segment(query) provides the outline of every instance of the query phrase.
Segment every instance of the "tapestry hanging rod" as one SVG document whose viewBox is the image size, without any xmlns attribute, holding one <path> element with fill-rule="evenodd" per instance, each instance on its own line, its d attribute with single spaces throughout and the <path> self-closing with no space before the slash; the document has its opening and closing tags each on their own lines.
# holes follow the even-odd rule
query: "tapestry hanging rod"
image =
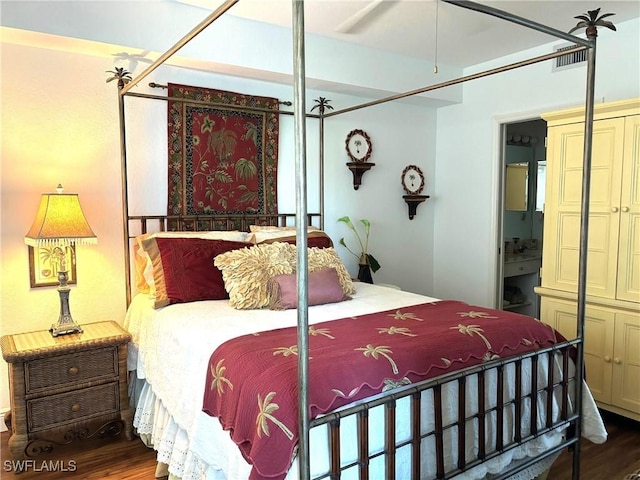
<svg viewBox="0 0 640 480">
<path fill-rule="evenodd" d="M 156 88 L 167 89 L 169 85 L 165 85 L 159 84 L 155 82 L 151 82 L 147 85 L 152 88 Z M 280 101 L 279 99 L 278 103 L 282 105 L 289 106 L 293 105 L 291 101 Z"/>
<path fill-rule="evenodd" d="M 276 113 L 284 115 L 294 115 L 294 112 L 287 110 L 276 110 L 252 106 L 232 105 L 230 104 L 210 102 L 202 100 L 187 99 L 157 95 L 153 95 L 142 93 L 128 92 L 124 96 L 165 101 L 182 102 L 187 102 L 191 104 L 195 104 L 212 107 L 227 107 L 232 106 L 237 109 L 254 112 L 261 112 Z M 319 115 L 307 112 L 306 117 L 311 118 L 319 118 Z"/>
</svg>

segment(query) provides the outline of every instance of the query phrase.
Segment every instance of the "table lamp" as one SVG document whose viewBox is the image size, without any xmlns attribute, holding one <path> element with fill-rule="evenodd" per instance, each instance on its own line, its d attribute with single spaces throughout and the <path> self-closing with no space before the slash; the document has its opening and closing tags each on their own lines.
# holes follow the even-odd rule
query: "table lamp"
<svg viewBox="0 0 640 480">
<path fill-rule="evenodd" d="M 59 263 L 58 279 L 59 283 L 58 290 L 60 298 L 60 315 L 57 323 L 52 324 L 50 331 L 53 336 L 83 332 L 82 328 L 73 321 L 69 306 L 69 293 L 67 264 L 70 259 L 73 263 L 74 258 L 68 259 L 68 254 L 73 255 L 73 251 L 70 247 L 76 244 L 97 244 L 97 238 L 86 220 L 79 202 L 78 194 L 64 194 L 62 185 L 58 185 L 56 193 L 42 194 L 39 208 L 35 219 L 24 240 L 27 245 L 34 247 L 58 247 Z"/>
</svg>

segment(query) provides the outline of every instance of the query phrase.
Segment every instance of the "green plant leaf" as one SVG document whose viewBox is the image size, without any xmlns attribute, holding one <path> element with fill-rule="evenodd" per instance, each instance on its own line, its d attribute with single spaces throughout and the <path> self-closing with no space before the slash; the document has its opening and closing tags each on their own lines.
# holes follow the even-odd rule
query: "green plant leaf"
<svg viewBox="0 0 640 480">
<path fill-rule="evenodd" d="M 351 229 L 355 231 L 355 228 L 350 219 L 349 216 L 345 216 L 340 218 L 337 221 L 345 223 Z"/>
<path fill-rule="evenodd" d="M 374 273 L 380 269 L 381 267 L 378 261 L 371 254 L 367 254 L 367 256 L 372 272 Z"/>
</svg>

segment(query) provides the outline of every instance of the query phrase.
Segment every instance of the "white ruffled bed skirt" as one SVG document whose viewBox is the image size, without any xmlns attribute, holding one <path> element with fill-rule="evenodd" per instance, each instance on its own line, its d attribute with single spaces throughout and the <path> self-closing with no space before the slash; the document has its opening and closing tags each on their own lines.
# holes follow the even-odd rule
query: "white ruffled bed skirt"
<svg viewBox="0 0 640 480">
<path fill-rule="evenodd" d="M 191 451 L 189 439 L 186 431 L 180 428 L 153 392 L 152 388 L 145 380 L 137 378 L 133 371 L 129 389 L 130 401 L 135 408 L 135 412 L 133 424 L 136 432 L 147 446 L 156 450 L 158 465 L 156 472 L 156 477 L 163 477 L 168 476 L 170 480 L 227 480 L 223 472 L 209 466 Z M 510 480 L 542 480 L 546 479 L 548 471 L 559 453 L 543 460 L 511 477 Z"/>
<path fill-rule="evenodd" d="M 190 451 L 187 433 L 177 425 L 173 419 L 153 392 L 149 384 L 144 380 L 136 378 L 131 381 L 129 390 L 130 401 L 135 407 L 135 413 L 133 423 L 136 432 L 147 446 L 157 451 L 158 468 L 156 470 L 156 477 L 169 476 L 173 478 L 187 480 L 225 480 L 224 474 L 211 469 Z M 207 470 L 212 470 L 209 476 L 207 474 Z"/>
</svg>

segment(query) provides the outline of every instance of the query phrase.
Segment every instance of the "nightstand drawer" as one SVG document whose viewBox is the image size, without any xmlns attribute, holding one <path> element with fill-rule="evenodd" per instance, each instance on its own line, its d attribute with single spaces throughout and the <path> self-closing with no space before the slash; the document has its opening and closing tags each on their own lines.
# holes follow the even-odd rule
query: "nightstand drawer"
<svg viewBox="0 0 640 480">
<path fill-rule="evenodd" d="M 70 354 L 57 355 L 52 357 L 33 360 L 25 363 L 25 372 L 26 394 L 32 393 L 44 389 L 56 388 L 88 381 L 93 381 L 103 378 L 116 378 L 118 374 L 118 350 L 117 346 L 105 348 L 83 351 Z"/>
<path fill-rule="evenodd" d="M 108 384 L 85 388 L 66 393 L 39 398 L 27 401 L 27 421 L 29 433 L 52 428 L 99 416 L 119 413 L 119 385 L 117 381 Z"/>
</svg>

